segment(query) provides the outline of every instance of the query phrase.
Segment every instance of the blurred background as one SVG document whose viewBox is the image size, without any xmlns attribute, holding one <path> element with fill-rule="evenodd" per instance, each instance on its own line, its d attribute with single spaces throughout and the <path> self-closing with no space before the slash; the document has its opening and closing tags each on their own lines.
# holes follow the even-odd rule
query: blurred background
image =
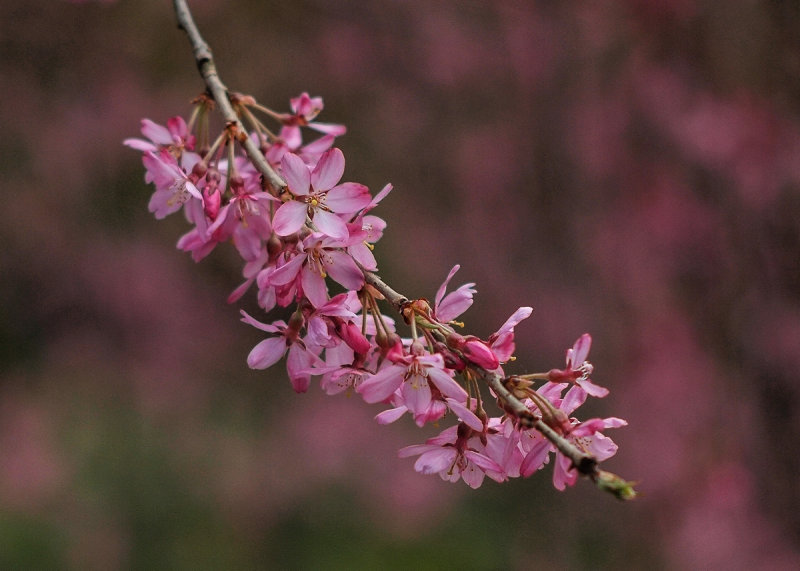
<svg viewBox="0 0 800 571">
<path fill-rule="evenodd" d="M 124 138 L 138 135 L 142 116 L 160 122 L 190 111 L 190 100 L 203 90 L 186 37 L 176 27 L 170 3 L 153 0 L 94 2 L 0 0 L 0 129 L 0 178 L 3 190 L 0 260 L 0 569 L 796 569 L 800 567 L 800 69 L 800 4 L 777 1 L 644 0 L 573 2 L 507 0 L 325 1 L 198 0 L 191 3 L 198 25 L 215 52 L 223 82 L 281 112 L 302 90 L 325 97 L 322 121 L 345 123 L 346 179 L 396 189 L 376 212 L 390 223 L 376 251 L 384 278 L 405 295 L 431 297 L 454 263 L 463 265 L 453 284 L 477 281 L 476 304 L 464 316 L 470 332 L 486 337 L 520 305 L 533 305 L 533 317 L 518 327 L 516 373 L 563 365 L 564 352 L 581 333 L 592 332 L 594 379 L 612 394 L 582 409 L 583 415 L 620 416 L 631 424 L 610 434 L 621 447 L 607 468 L 641 484 L 642 498 L 623 505 L 583 481 L 562 494 L 552 488 L 549 468 L 527 480 L 485 484 L 477 491 L 414 473 L 413 460 L 396 458 L 396 449 L 431 436 L 406 420 L 381 428 L 371 419 L 381 409 L 354 398 L 325 396 L 317 386 L 296 396 L 282 370 L 250 371 L 244 359 L 261 334 L 238 322 L 238 307 L 224 304 L 242 270 L 233 248 L 220 248 L 199 266 L 173 247 L 187 226 L 179 215 L 157 223 L 146 210 L 149 196 L 138 153 L 121 146 Z"/>
</svg>

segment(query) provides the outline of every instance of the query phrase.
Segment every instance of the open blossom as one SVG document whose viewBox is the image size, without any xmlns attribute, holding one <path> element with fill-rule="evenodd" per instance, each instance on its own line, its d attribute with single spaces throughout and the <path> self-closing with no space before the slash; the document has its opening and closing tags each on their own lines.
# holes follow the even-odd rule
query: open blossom
<svg viewBox="0 0 800 571">
<path fill-rule="evenodd" d="M 270 285 L 283 286 L 299 280 L 304 294 L 315 307 L 323 306 L 329 298 L 325 278 L 329 276 L 347 289 L 357 291 L 364 283 L 364 275 L 350 256 L 341 249 L 342 244 L 336 240 L 321 233 L 314 233 L 305 238 L 298 253 L 284 264 L 270 273 L 269 280 Z"/>
<path fill-rule="evenodd" d="M 566 359 L 566 369 L 562 370 L 556 369 L 552 369 L 548 374 L 548 379 L 552 382 L 570 382 L 575 384 L 580 387 L 589 394 L 596 397 L 606 397 L 609 393 L 608 389 L 597 385 L 592 382 L 589 377 L 593 371 L 593 365 L 586 360 L 591 344 L 591 337 L 588 333 L 583 335 L 574 343 L 573 347 L 567 350 Z"/>
<path fill-rule="evenodd" d="M 146 169 L 146 181 L 154 183 L 156 190 L 151 197 L 148 207 L 157 219 L 161 219 L 181 209 L 185 203 L 193 199 L 199 200 L 202 204 L 203 198 L 200 192 L 186 174 L 177 164 L 171 156 L 161 153 L 157 154 L 151 151 L 146 151 L 143 156 L 143 162 Z"/>
<path fill-rule="evenodd" d="M 287 354 L 287 372 L 296 392 L 307 392 L 310 382 L 310 375 L 308 371 L 314 363 L 319 362 L 319 356 L 320 348 L 311 346 L 299 338 L 299 326 L 293 323 L 287 324 L 281 320 L 271 324 L 265 324 L 253 318 L 242 309 L 242 321 L 266 332 L 276 334 L 258 343 L 250 352 L 247 359 L 248 365 L 254 369 L 265 369 L 278 362 L 283 356 Z"/>
<path fill-rule="evenodd" d="M 464 424 L 449 427 L 436 437 L 430 439 L 423 445 L 414 445 L 403 448 L 398 453 L 399 457 L 419 456 L 414 466 L 415 470 L 423 474 L 439 474 L 442 479 L 453 482 L 461 479 L 472 488 L 479 488 L 486 476 L 500 483 L 508 478 L 504 468 L 485 453 L 485 447 L 477 433 Z"/>
<path fill-rule="evenodd" d="M 193 153 L 195 141 L 195 137 L 189 132 L 187 124 L 182 117 L 173 117 L 168 120 L 166 126 L 160 125 L 148 119 L 141 119 L 141 132 L 148 140 L 133 138 L 126 139 L 123 143 L 131 148 L 145 152 L 158 153 L 163 150 L 180 162 L 180 166 L 188 171 L 200 158 L 197 154 Z"/>
<path fill-rule="evenodd" d="M 317 230 L 335 239 L 344 240 L 349 236 L 346 222 L 336 214 L 353 214 L 369 204 L 371 199 L 367 187 L 361 184 L 349 182 L 337 184 L 344 173 L 345 159 L 340 149 L 334 148 L 325 152 L 320 158 L 314 169 L 310 170 L 303 160 L 295 154 L 287 153 L 281 161 L 282 171 L 293 199 L 286 201 L 278 208 L 273 219 L 273 230 L 280 236 L 285 236 L 295 233 L 302 228 L 309 216 Z"/>
<path fill-rule="evenodd" d="M 607 460 L 617 452 L 617 445 L 600 431 L 605 429 L 626 426 L 626 421 L 615 416 L 603 419 L 595 418 L 582 422 L 572 417 L 564 427 L 557 426 L 553 428 L 579 449 L 591 455 L 599 461 Z M 556 459 L 553 476 L 553 483 L 556 488 L 563 491 L 566 487 L 574 485 L 578 475 L 570 459 L 565 456 L 537 432 L 530 430 L 529 434 L 527 454 L 519 470 L 523 476 L 528 476 L 541 468 L 550 452 L 556 452 Z M 573 386 L 562 399 L 555 397 L 566 385 L 549 383 L 541 388 L 539 392 L 543 395 L 549 394 L 549 400 L 555 408 L 566 416 L 570 415 L 587 399 L 587 394 L 580 386 Z"/>
<path fill-rule="evenodd" d="M 419 343 L 414 343 L 410 354 L 401 357 L 395 362 L 383 368 L 360 385 L 358 391 L 367 403 L 374 403 L 387 400 L 399 388 L 405 405 L 412 414 L 424 413 L 430 405 L 432 397 L 431 382 L 442 395 L 460 402 L 466 401 L 467 393 L 452 377 L 450 372 L 444 368 L 444 358 L 439 354 L 427 354 Z"/>
</svg>

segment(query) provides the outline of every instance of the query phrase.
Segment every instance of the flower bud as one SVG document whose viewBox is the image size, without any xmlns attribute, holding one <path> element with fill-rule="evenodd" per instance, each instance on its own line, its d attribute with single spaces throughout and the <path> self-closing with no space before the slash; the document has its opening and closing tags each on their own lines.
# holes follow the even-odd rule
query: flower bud
<svg viewBox="0 0 800 571">
<path fill-rule="evenodd" d="M 361 332 L 360 328 L 351 322 L 339 321 L 336 325 L 336 331 L 339 336 L 356 354 L 366 354 L 369 350 L 371 345 Z"/>
<path fill-rule="evenodd" d="M 500 365 L 499 361 L 492 351 L 484 342 L 477 338 L 469 338 L 463 345 L 462 352 L 467 359 L 473 363 L 487 370 L 496 370 Z"/>
</svg>

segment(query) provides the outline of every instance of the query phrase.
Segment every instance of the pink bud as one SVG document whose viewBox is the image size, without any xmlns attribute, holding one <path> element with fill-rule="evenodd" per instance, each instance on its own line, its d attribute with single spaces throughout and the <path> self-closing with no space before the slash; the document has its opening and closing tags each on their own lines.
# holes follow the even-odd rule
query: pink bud
<svg viewBox="0 0 800 571">
<path fill-rule="evenodd" d="M 463 354 L 473 363 L 487 370 L 496 370 L 500 363 L 498 359 L 489 347 L 482 341 L 476 338 L 472 338 L 467 340 L 462 349 Z"/>
<path fill-rule="evenodd" d="M 342 321 L 343 322 L 337 323 L 336 329 L 338 334 L 355 353 L 363 355 L 367 353 L 371 347 L 370 343 L 361 332 L 359 327 L 351 322 L 346 323 Z"/>
<path fill-rule="evenodd" d="M 208 219 L 214 221 L 217 217 L 220 209 L 221 201 L 221 194 L 218 188 L 214 188 L 213 191 L 209 192 L 209 187 L 204 188 L 204 197 L 203 204 L 204 212 Z"/>
</svg>

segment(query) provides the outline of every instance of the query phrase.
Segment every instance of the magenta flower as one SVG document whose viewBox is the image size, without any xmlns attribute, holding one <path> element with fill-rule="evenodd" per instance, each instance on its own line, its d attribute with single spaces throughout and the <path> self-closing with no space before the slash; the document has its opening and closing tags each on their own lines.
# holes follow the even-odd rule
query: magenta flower
<svg viewBox="0 0 800 571">
<path fill-rule="evenodd" d="M 166 127 L 147 119 L 141 120 L 141 133 L 150 141 L 134 138 L 130 138 L 123 141 L 125 145 L 140 151 L 158 153 L 163 150 L 168 153 L 174 158 L 181 161 L 181 166 L 188 171 L 200 158 L 197 154 L 190 152 L 194 149 L 195 137 L 189 133 L 188 127 L 182 117 L 173 117 L 167 121 Z"/>
<path fill-rule="evenodd" d="M 272 324 L 265 324 L 255 319 L 241 309 L 242 321 L 251 325 L 263 331 L 276 334 L 260 342 L 252 349 L 247 358 L 248 365 L 254 369 L 265 369 L 276 363 L 286 354 L 287 358 L 287 372 L 294 389 L 298 393 L 307 391 L 310 383 L 310 376 L 308 372 L 315 363 L 322 363 L 318 356 L 320 349 L 308 345 L 299 338 L 299 330 L 291 327 L 282 321 L 277 321 Z"/>
<path fill-rule="evenodd" d="M 282 171 L 289 189 L 294 198 L 283 203 L 276 212 L 273 219 L 274 232 L 280 236 L 287 236 L 300 230 L 306 222 L 306 217 L 310 217 L 317 230 L 335 239 L 346 240 L 349 236 L 346 222 L 336 214 L 353 214 L 370 203 L 370 195 L 366 186 L 350 182 L 337 184 L 343 175 L 345 164 L 344 156 L 338 148 L 325 151 L 312 171 L 296 154 L 287 153 L 281 161 Z"/>
<path fill-rule="evenodd" d="M 558 432 L 577 447 L 593 456 L 599 461 L 604 461 L 616 453 L 617 445 L 609 438 L 602 434 L 601 430 L 626 426 L 626 421 L 615 416 L 603 419 L 595 418 L 580 422 L 574 418 L 570 418 L 570 423 Z M 526 432 L 528 438 L 523 446 L 528 448 L 527 454 L 520 468 L 520 473 L 526 477 L 539 469 L 546 463 L 549 452 L 556 452 L 556 459 L 553 476 L 553 483 L 556 488 L 563 491 L 567 486 L 573 486 L 579 476 L 570 459 L 566 457 L 536 431 L 530 430 Z M 556 398 L 565 385 L 561 384 L 546 384 L 538 392 L 549 399 L 557 409 L 568 416 L 586 401 L 587 393 L 580 386 L 572 386 L 563 399 Z"/>
<path fill-rule="evenodd" d="M 349 290 L 359 290 L 364 284 L 364 275 L 350 256 L 339 248 L 341 243 L 321 233 L 315 233 L 308 236 L 302 243 L 302 250 L 286 263 L 271 272 L 269 279 L 270 285 L 278 286 L 291 284 L 299 278 L 303 293 L 315 307 L 320 307 L 328 301 L 328 293 L 325 279 L 328 275 Z"/>
<path fill-rule="evenodd" d="M 415 354 L 402 356 L 396 363 L 386 366 L 361 384 L 357 389 L 367 403 L 385 402 L 396 390 L 400 388 L 403 403 L 413 415 L 425 413 L 430 406 L 432 398 L 431 382 L 442 395 L 464 403 L 467 398 L 467 393 L 452 377 L 450 372 L 444 367 L 444 358 L 439 354 L 428 354 L 417 344 L 420 349 L 411 349 Z"/>
<path fill-rule="evenodd" d="M 148 207 L 158 220 L 181 209 L 185 203 L 194 198 L 202 202 L 203 198 L 200 192 L 171 156 L 161 153 L 157 155 L 150 151 L 146 151 L 143 156 L 143 163 L 146 169 L 145 181 L 154 183 L 156 190 L 150 200 Z"/>
<path fill-rule="evenodd" d="M 594 384 L 589 378 L 593 370 L 592 364 L 586 360 L 591 344 L 591 337 L 588 333 L 583 335 L 574 343 L 573 347 L 567 350 L 566 361 L 567 366 L 565 370 L 554 369 L 548 372 L 548 379 L 552 382 L 568 382 L 573 383 L 580 387 L 590 395 L 597 397 L 606 397 L 609 393 L 608 389 Z"/>
<path fill-rule="evenodd" d="M 486 475 L 498 482 L 504 482 L 508 478 L 502 466 L 485 454 L 485 448 L 476 432 L 464 424 L 448 427 L 438 436 L 430 439 L 423 445 L 412 445 L 401 449 L 397 455 L 402 458 L 419 455 L 414 467 L 416 471 L 422 474 L 439 474 L 442 479 L 453 482 L 461 479 L 472 488 L 479 488 Z"/>
</svg>

